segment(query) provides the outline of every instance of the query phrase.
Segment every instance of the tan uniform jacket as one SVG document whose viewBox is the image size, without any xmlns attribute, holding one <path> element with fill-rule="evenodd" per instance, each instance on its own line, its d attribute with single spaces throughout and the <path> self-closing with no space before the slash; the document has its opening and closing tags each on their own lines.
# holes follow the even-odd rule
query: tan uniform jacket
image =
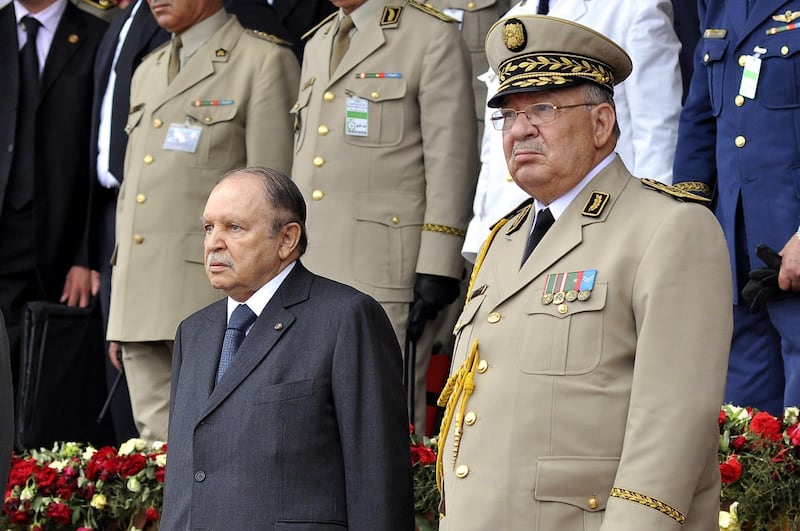
<svg viewBox="0 0 800 531">
<path fill-rule="evenodd" d="M 486 72 L 489 67 L 485 51 L 485 45 L 486 35 L 493 24 L 503 16 L 509 9 L 511 5 L 510 0 L 428 0 L 427 4 L 443 11 L 450 9 L 460 13 L 461 22 L 460 26 L 461 34 L 467 46 L 471 58 L 472 70 L 472 83 L 475 96 L 475 103 L 476 117 L 479 129 L 483 127 L 487 87 L 484 81 L 478 80 L 478 76 Z"/>
<path fill-rule="evenodd" d="M 288 112 L 297 90 L 299 67 L 289 47 L 277 45 L 244 30 L 232 15 L 226 24 L 192 56 L 171 84 L 167 84 L 169 43 L 146 58 L 134 74 L 131 95 L 131 112 L 126 130 L 129 135 L 125 165 L 125 176 L 118 200 L 116 222 L 116 249 L 114 253 L 108 339 L 126 341 L 173 340 L 177 326 L 183 318 L 222 296 L 210 287 L 203 267 L 203 234 L 201 217 L 207 196 L 220 177 L 230 169 L 247 165 L 262 165 L 288 172 L 291 166 L 291 119 Z M 171 124 L 198 126 L 202 132 L 195 153 L 163 149 Z M 223 104 L 195 106 L 194 101 L 223 100 Z"/>
<path fill-rule="evenodd" d="M 459 451 L 454 459 L 453 428 L 442 445 L 446 517 L 441 522 L 442 531 L 530 530 L 639 531 L 716 531 L 719 506 L 718 413 L 723 394 L 731 332 L 730 268 L 721 229 L 710 211 L 699 205 L 682 203 L 646 187 L 629 174 L 617 157 L 584 188 L 547 233 L 523 267 L 519 266 L 533 217 L 532 213 L 516 229 L 511 221 L 498 232 L 473 285 L 473 295 L 459 319 L 453 367 L 458 370 L 475 341 L 478 349 L 473 393 L 468 400 Z M 548 274 L 597 270 L 589 299 L 543 304 Z M 582 215 L 585 204 L 595 215 Z"/>
<path fill-rule="evenodd" d="M 381 4 L 369 24 L 362 24 L 333 76 L 329 79 L 329 59 L 337 21 L 334 16 L 311 37 L 305 49 L 298 101 L 293 111 L 296 117 L 295 156 L 292 174 L 308 204 L 309 248 L 303 262 L 313 271 L 351 285 L 382 302 L 410 302 L 416 272 L 460 278 L 464 265 L 459 253 L 477 176 L 477 155 L 469 56 L 456 26 L 403 1 L 369 0 L 360 10 L 376 1 Z M 358 99 L 357 104 L 367 107 L 367 136 L 344 134 L 348 95 Z M 376 78 L 365 74 L 391 73 L 397 77 Z"/>
</svg>

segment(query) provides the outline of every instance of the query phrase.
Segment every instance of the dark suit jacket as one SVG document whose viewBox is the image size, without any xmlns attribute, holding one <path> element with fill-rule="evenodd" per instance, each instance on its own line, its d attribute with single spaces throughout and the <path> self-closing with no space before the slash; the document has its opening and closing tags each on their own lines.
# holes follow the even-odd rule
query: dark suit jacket
<svg viewBox="0 0 800 531">
<path fill-rule="evenodd" d="M 4 321 L 0 314 L 0 493 L 4 493 L 9 472 L 14 436 L 14 412 L 13 391 L 10 360 L 10 351 Z"/>
<path fill-rule="evenodd" d="M 302 50 L 303 45 L 302 36 L 337 8 L 328 0 L 274 0 L 272 6 L 278 20 L 287 31 L 293 44 Z"/>
<path fill-rule="evenodd" d="M 312 274 L 298 261 L 251 329 L 219 385 L 213 386 L 226 325 L 226 300 L 219 301 L 185 319 L 177 331 L 173 360 L 168 460 L 161 531 L 195 529 L 213 530 L 376 531 L 408 531 L 413 529 L 413 505 L 407 416 L 401 378 L 401 353 L 386 315 L 373 299 L 351 288 Z"/>
<path fill-rule="evenodd" d="M 685 101 L 693 71 L 693 57 L 696 46 L 700 36 L 700 30 L 697 4 L 697 0 L 672 0 L 674 15 L 674 27 L 682 46 L 679 59 L 683 83 L 683 100 Z"/>
<path fill-rule="evenodd" d="M 87 264 L 86 252 L 81 245 L 81 231 L 86 219 L 89 178 L 87 174 L 88 163 L 92 96 L 94 88 L 92 74 L 96 50 L 106 27 L 106 23 L 68 3 L 55 34 L 41 78 L 41 96 L 37 118 L 37 169 L 34 178 L 34 227 L 37 271 L 49 297 L 60 295 L 66 273 L 72 264 Z M 0 78 L 0 204 L 3 203 L 10 174 L 16 128 L 19 79 L 17 31 L 13 3 L 0 9 L 0 61 L 3 65 L 3 74 Z"/>
</svg>

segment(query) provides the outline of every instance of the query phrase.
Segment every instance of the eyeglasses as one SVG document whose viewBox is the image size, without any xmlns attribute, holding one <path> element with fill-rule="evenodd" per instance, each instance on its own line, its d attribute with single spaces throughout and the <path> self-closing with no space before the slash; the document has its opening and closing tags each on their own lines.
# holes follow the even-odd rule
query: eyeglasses
<svg viewBox="0 0 800 531">
<path fill-rule="evenodd" d="M 551 103 L 537 103 L 531 105 L 520 111 L 513 109 L 499 109 L 492 114 L 491 119 L 494 128 L 499 131 L 507 131 L 512 128 L 519 114 L 525 114 L 531 125 L 544 125 L 554 121 L 557 116 L 557 110 L 567 109 L 584 106 L 594 106 L 598 104 L 594 103 L 584 103 L 558 106 Z"/>
</svg>

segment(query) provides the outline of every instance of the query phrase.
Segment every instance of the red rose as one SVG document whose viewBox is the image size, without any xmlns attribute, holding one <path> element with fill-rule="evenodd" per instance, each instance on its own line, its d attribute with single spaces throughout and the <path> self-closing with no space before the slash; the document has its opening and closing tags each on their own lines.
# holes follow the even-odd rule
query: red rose
<svg viewBox="0 0 800 531">
<path fill-rule="evenodd" d="M 12 461 L 12 467 L 9 475 L 8 484 L 10 486 L 24 486 L 30 477 L 38 467 L 35 461 L 32 460 L 28 461 L 16 458 Z"/>
<path fill-rule="evenodd" d="M 159 519 L 159 515 L 158 511 L 154 508 L 152 507 L 148 507 L 150 508 L 147 508 L 145 513 L 146 519 L 148 522 L 153 522 Z"/>
<path fill-rule="evenodd" d="M 118 472 L 117 455 L 117 451 L 111 447 L 103 447 L 98 450 L 90 459 L 86 466 L 86 477 L 93 481 L 100 477 L 100 479 L 106 480 Z"/>
<path fill-rule="evenodd" d="M 727 461 L 719 465 L 720 469 L 721 479 L 722 484 L 730 484 L 740 479 L 742 472 L 742 466 L 738 459 L 738 455 L 732 454 Z"/>
<path fill-rule="evenodd" d="M 781 440 L 781 421 L 767 412 L 757 412 L 751 421 L 749 428 L 751 432 L 773 441 Z"/>
<path fill-rule="evenodd" d="M 71 523 L 72 514 L 72 510 L 66 505 L 56 502 L 52 502 L 47 508 L 45 512 L 46 516 L 61 524 L 65 525 Z"/>
<path fill-rule="evenodd" d="M 718 425 L 721 429 L 727 419 L 727 416 L 725 412 L 726 411 L 720 410 L 718 420 Z"/>
<path fill-rule="evenodd" d="M 800 446 L 800 424 L 796 424 L 787 428 L 786 432 L 789 437 L 792 444 L 796 446 Z"/>
<path fill-rule="evenodd" d="M 746 443 L 747 442 L 745 436 L 740 435 L 731 439 L 731 446 L 734 450 L 738 452 L 742 450 Z"/>
<path fill-rule="evenodd" d="M 159 469 L 155 471 L 155 478 L 158 483 L 162 483 L 164 482 L 165 472 L 164 468 L 159 468 Z"/>
<path fill-rule="evenodd" d="M 49 492 L 55 484 L 58 477 L 58 472 L 54 469 L 47 466 L 40 468 L 34 472 L 34 477 L 39 490 Z"/>
<path fill-rule="evenodd" d="M 118 463 L 119 473 L 124 477 L 128 477 L 134 475 L 143 469 L 146 464 L 146 456 L 139 454 L 134 454 L 127 456 L 121 456 Z"/>
<path fill-rule="evenodd" d="M 15 511 L 10 514 L 10 521 L 15 524 L 24 524 L 28 522 L 28 516 L 27 512 L 19 511 Z"/>
</svg>

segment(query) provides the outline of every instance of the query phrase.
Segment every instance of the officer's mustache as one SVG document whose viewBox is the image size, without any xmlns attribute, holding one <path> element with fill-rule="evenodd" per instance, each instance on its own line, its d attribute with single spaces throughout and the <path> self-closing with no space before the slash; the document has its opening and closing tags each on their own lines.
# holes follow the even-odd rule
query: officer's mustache
<svg viewBox="0 0 800 531">
<path fill-rule="evenodd" d="M 236 267 L 231 257 L 227 253 L 215 252 L 210 252 L 206 260 L 206 264 L 209 268 L 213 263 L 220 264 L 233 268 Z"/>
<path fill-rule="evenodd" d="M 528 152 L 532 152 L 540 154 L 545 154 L 545 149 L 544 145 L 536 142 L 526 141 L 522 142 L 517 142 L 513 145 L 512 152 L 512 156 L 516 155 L 520 151 Z"/>
</svg>

